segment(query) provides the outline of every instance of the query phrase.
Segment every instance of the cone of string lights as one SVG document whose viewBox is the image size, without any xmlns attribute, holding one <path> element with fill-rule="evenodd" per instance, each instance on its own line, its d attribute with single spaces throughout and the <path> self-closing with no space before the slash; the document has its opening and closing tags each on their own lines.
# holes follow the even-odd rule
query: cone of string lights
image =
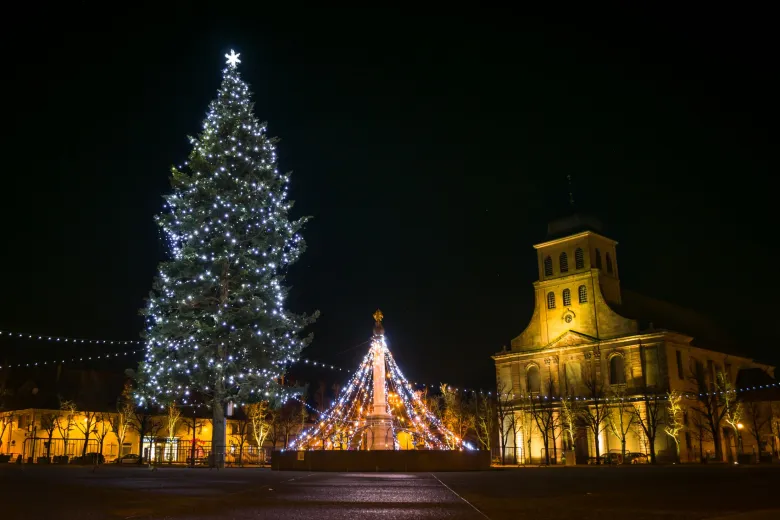
<svg viewBox="0 0 780 520">
<path fill-rule="evenodd" d="M 473 450 L 472 446 L 449 430 L 445 426 L 426 405 L 422 396 L 403 375 L 387 345 L 384 332 L 382 311 L 377 310 L 373 316 L 375 323 L 370 347 L 358 368 L 344 387 L 331 407 L 320 415 L 318 422 L 312 427 L 301 432 L 287 447 L 292 450 Z"/>
</svg>

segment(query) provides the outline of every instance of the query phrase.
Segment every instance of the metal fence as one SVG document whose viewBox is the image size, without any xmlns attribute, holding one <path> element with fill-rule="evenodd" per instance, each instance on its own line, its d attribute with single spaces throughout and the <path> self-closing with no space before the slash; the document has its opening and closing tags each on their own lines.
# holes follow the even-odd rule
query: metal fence
<svg viewBox="0 0 780 520">
<path fill-rule="evenodd" d="M 144 442 L 142 456 L 144 462 L 150 462 L 156 464 L 173 464 L 197 466 L 218 464 L 221 460 L 228 466 L 242 466 L 263 465 L 269 462 L 271 449 L 261 448 L 250 445 L 240 446 L 236 444 L 218 447 L 216 450 L 212 450 L 211 441 L 197 441 L 174 439 L 157 439 Z"/>
<path fill-rule="evenodd" d="M 117 461 L 121 456 L 130 454 L 141 455 L 137 463 L 171 464 L 197 466 L 213 466 L 224 460 L 225 466 L 258 466 L 270 463 L 272 448 L 260 448 L 256 446 L 232 444 L 213 451 L 209 441 L 198 441 L 162 438 L 146 438 L 140 446 L 138 442 L 121 447 L 115 442 L 104 441 L 102 448 L 98 439 L 90 438 L 84 451 L 85 438 L 50 439 L 43 437 L 27 438 L 20 450 L 12 454 L 14 459 L 21 455 L 23 462 L 42 463 L 40 462 L 67 464 L 83 454 L 102 453 L 106 463 Z"/>
</svg>

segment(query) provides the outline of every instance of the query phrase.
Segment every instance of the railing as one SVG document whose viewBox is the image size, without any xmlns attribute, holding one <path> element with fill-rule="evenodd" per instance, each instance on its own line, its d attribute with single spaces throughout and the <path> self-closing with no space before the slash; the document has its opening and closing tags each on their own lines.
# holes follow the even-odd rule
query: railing
<svg viewBox="0 0 780 520">
<path fill-rule="evenodd" d="M 223 461 L 225 466 L 256 466 L 269 464 L 272 448 L 260 448 L 247 444 L 240 446 L 233 444 L 212 451 L 211 442 L 161 438 L 152 440 L 148 439 L 141 444 L 139 464 L 206 466 L 218 466 Z M 84 449 L 84 439 L 52 439 L 37 437 L 25 439 L 21 451 L 12 453 L 14 462 L 20 454 L 24 463 L 37 463 L 41 462 L 66 464 L 85 453 L 89 454 L 101 452 L 100 442 L 95 439 L 88 439 L 86 451 Z M 102 447 L 102 454 L 106 463 L 117 461 L 125 453 L 121 453 L 117 443 L 105 441 Z M 135 441 L 129 451 L 125 445 L 125 452 L 139 455 L 139 445 Z"/>
</svg>

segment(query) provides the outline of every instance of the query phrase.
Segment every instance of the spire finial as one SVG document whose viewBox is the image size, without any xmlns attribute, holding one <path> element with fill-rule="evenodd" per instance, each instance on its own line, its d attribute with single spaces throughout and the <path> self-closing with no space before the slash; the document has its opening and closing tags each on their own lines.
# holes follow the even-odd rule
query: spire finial
<svg viewBox="0 0 780 520">
<path fill-rule="evenodd" d="M 374 334 L 376 336 L 380 336 L 384 335 L 384 329 L 382 323 L 383 317 L 384 319 L 383 313 L 378 308 L 373 315 L 374 321 L 375 319 Z"/>
</svg>

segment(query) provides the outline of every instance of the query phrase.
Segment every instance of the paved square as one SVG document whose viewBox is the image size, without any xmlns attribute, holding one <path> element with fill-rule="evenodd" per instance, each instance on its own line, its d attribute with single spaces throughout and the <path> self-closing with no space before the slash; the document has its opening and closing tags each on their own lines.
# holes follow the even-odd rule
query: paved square
<svg viewBox="0 0 780 520">
<path fill-rule="evenodd" d="M 730 518 L 737 520 L 780 518 L 780 467 L 753 467 L 741 466 L 522 468 L 473 473 L 444 473 L 430 474 L 274 472 L 255 468 L 216 470 L 161 467 L 154 472 L 147 468 L 103 466 L 94 471 L 89 467 L 0 466 L 0 519 L 60 519 L 242 519 L 273 518 L 322 520 L 352 518 L 439 519 L 488 519 L 542 518 L 546 520 L 565 518 L 589 519 Z"/>
</svg>

